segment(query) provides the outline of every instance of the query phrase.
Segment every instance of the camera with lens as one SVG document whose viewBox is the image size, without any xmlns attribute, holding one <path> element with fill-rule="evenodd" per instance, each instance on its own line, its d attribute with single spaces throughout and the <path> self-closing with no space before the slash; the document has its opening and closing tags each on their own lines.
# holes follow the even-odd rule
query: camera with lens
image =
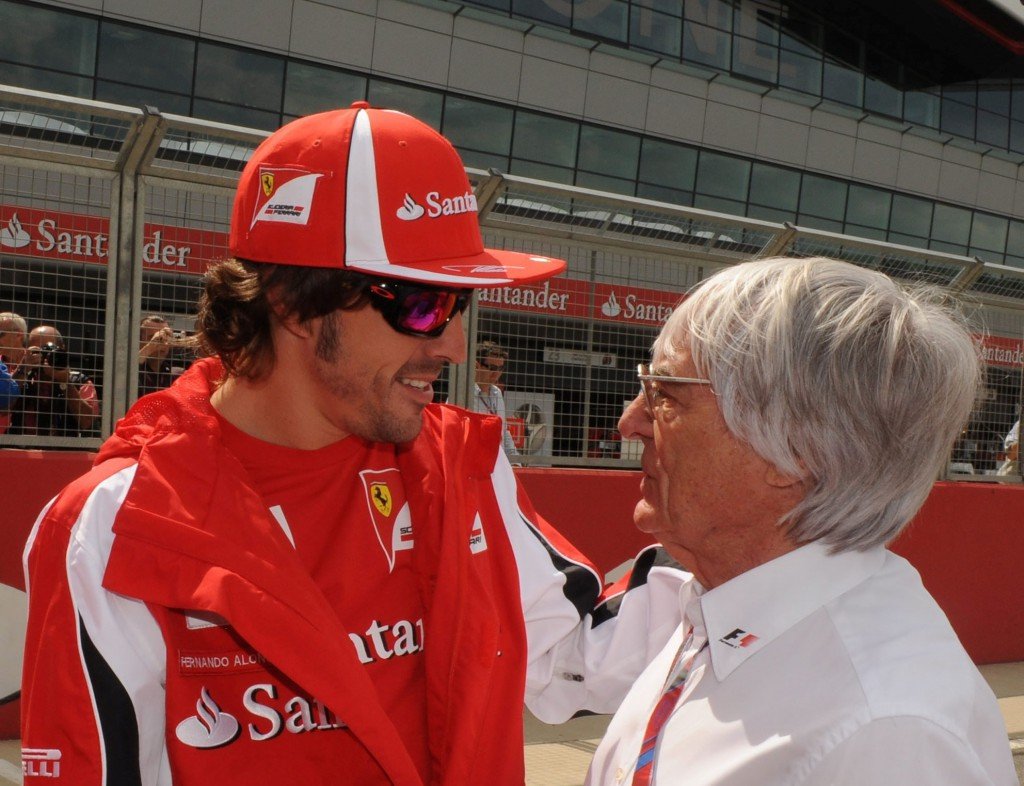
<svg viewBox="0 0 1024 786">
<path fill-rule="evenodd" d="M 42 362 L 51 368 L 60 369 L 68 368 L 69 361 L 67 352 L 56 344 L 51 342 L 40 345 L 39 350 Z"/>
</svg>

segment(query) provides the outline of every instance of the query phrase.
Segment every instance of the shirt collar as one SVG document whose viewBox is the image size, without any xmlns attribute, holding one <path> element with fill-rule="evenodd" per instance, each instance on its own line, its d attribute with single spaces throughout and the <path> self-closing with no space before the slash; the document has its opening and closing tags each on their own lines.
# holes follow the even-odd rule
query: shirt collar
<svg viewBox="0 0 1024 786">
<path fill-rule="evenodd" d="M 830 554 L 826 544 L 810 543 L 742 574 L 707 592 L 698 585 L 680 597 L 685 615 L 695 629 L 704 628 L 710 644 L 710 654 L 716 677 L 722 682 L 740 665 L 801 620 L 862 582 L 880 569 L 885 558 L 885 549 L 880 546 L 866 550 Z"/>
</svg>

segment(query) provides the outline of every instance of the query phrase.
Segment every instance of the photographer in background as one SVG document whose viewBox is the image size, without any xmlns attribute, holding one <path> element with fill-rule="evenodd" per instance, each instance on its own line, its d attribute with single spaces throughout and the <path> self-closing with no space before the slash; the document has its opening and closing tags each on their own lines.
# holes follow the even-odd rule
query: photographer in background
<svg viewBox="0 0 1024 786">
<path fill-rule="evenodd" d="M 155 314 L 144 317 L 140 324 L 140 345 L 138 357 L 139 374 L 138 381 L 138 397 L 169 387 L 175 376 L 172 369 L 171 353 L 175 340 L 174 332 L 165 317 Z"/>
<path fill-rule="evenodd" d="M 27 349 L 21 366 L 24 371 L 22 397 L 12 413 L 11 434 L 49 436 L 85 436 L 91 433 L 99 415 L 99 399 L 93 382 L 81 371 L 71 370 L 62 334 L 54 327 L 45 325 L 34 328 L 28 335 Z"/>
</svg>

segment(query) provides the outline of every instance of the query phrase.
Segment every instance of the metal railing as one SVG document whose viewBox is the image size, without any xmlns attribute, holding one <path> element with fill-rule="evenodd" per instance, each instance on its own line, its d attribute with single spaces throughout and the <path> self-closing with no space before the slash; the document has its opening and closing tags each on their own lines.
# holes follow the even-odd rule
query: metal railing
<svg viewBox="0 0 1024 786">
<path fill-rule="evenodd" d="M 635 367 L 647 354 L 664 318 L 686 290 L 719 268 L 750 258 L 778 255 L 830 256 L 875 269 L 905 281 L 931 284 L 952 291 L 967 302 L 991 360 L 986 391 L 952 458 L 954 476 L 991 479 L 1001 463 L 1002 439 L 1020 410 L 1024 306 L 1024 271 L 955 255 L 507 175 L 470 169 L 486 244 L 562 257 L 569 261 L 567 276 L 542 284 L 482 291 L 467 312 L 471 359 L 481 341 L 497 341 L 509 355 L 501 382 L 518 463 L 538 465 L 636 467 L 638 447 L 620 440 L 614 428 L 623 403 L 635 395 Z M 65 334 L 77 366 L 95 380 L 102 404 L 97 427 L 78 435 L 2 434 L 0 446 L 96 447 L 136 398 L 141 378 L 137 358 L 140 319 L 155 312 L 181 331 L 190 330 L 201 273 L 210 262 L 224 257 L 234 184 L 243 165 L 265 132 L 161 113 L 150 106 L 137 109 L 0 86 L 0 311 L 15 310 L 34 324 L 54 324 Z M 472 407 L 476 399 L 471 362 L 451 369 L 443 381 L 441 398 Z M 178 353 L 167 360 L 177 370 L 191 360 Z"/>
</svg>

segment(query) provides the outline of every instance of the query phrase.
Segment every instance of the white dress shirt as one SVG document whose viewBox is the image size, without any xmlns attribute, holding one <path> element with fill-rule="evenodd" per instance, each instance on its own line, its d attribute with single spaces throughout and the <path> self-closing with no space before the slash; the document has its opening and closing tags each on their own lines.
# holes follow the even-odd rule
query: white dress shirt
<svg viewBox="0 0 1024 786">
<path fill-rule="evenodd" d="M 474 384 L 474 399 L 473 410 L 478 413 L 495 415 L 501 418 L 503 426 L 502 439 L 502 445 L 506 455 L 513 459 L 519 456 L 519 452 L 508 430 L 505 400 L 501 389 L 494 385 L 486 385 L 486 391 L 478 384 Z"/>
<path fill-rule="evenodd" d="M 682 694 L 659 739 L 652 783 L 691 786 L 1018 786 L 1005 729 L 995 697 L 969 658 L 943 614 L 908 562 L 882 548 L 831 555 L 824 546 L 811 543 L 706 592 L 694 579 L 684 585 L 679 595 L 686 621 L 708 637 L 711 645 L 697 656 Z M 587 786 L 630 784 L 643 733 L 682 638 L 682 627 L 636 682 L 611 722 L 588 773 Z"/>
</svg>

